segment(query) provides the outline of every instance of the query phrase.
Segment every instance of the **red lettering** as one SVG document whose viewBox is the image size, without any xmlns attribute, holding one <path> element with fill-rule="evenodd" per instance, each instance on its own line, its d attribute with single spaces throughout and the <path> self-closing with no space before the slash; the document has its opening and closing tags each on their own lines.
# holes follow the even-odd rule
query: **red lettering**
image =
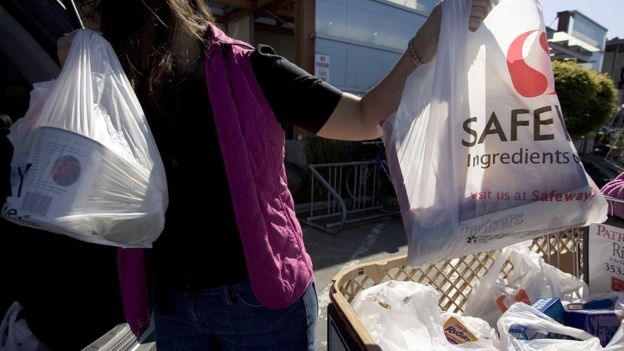
<svg viewBox="0 0 624 351">
<path fill-rule="evenodd" d="M 611 287 L 613 291 L 624 291 L 624 280 L 619 279 L 614 277 L 612 277 L 611 280 Z"/>
</svg>

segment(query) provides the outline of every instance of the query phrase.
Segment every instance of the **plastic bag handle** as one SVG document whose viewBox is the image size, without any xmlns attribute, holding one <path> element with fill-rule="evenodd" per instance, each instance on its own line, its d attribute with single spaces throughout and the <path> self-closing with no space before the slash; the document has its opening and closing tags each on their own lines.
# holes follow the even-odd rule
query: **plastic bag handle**
<svg viewBox="0 0 624 351">
<path fill-rule="evenodd" d="M 78 28 L 83 29 L 85 28 L 78 11 L 73 0 L 63 0 L 63 3 L 65 7 L 65 9 L 74 28 Z"/>
</svg>

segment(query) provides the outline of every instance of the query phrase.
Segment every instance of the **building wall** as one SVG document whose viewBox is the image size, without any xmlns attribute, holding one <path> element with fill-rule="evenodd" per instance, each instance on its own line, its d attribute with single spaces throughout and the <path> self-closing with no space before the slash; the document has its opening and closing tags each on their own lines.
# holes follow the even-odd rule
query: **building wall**
<svg viewBox="0 0 624 351">
<path fill-rule="evenodd" d="M 271 46 L 276 52 L 278 54 L 284 57 L 290 61 L 294 61 L 295 42 L 293 35 L 289 35 L 271 32 L 256 30 L 254 34 L 255 35 L 254 42 L 259 43 L 265 44 Z"/>
<path fill-rule="evenodd" d="M 558 13 L 558 25 L 557 32 L 549 36 L 549 41 L 554 41 L 557 45 L 551 45 L 557 59 L 575 59 L 581 65 L 599 72 L 601 71 L 603 62 L 607 30 L 606 28 L 578 11 L 563 11 Z M 560 51 L 558 45 L 562 46 Z"/>
<path fill-rule="evenodd" d="M 607 30 L 592 20 L 576 11 L 571 30 L 571 35 L 588 43 L 600 49 L 600 52 L 594 52 L 591 57 L 588 67 L 600 72 L 602 67 L 606 38 Z"/>
<path fill-rule="evenodd" d="M 253 42 L 253 24 L 251 16 L 247 15 L 232 21 L 226 24 L 224 30 L 228 35 L 234 38 L 247 42 Z"/>
<path fill-rule="evenodd" d="M 619 93 L 619 98 L 620 105 L 624 103 L 624 39 L 615 39 L 607 42 L 602 72 L 607 74 L 612 78 Z"/>
<path fill-rule="evenodd" d="M 431 0 L 316 0 L 316 22 L 315 53 L 329 58 L 329 82 L 340 89 L 358 94 L 364 93 L 388 73 L 404 51 L 409 40 L 424 22 L 427 16 L 438 1 Z"/>
</svg>

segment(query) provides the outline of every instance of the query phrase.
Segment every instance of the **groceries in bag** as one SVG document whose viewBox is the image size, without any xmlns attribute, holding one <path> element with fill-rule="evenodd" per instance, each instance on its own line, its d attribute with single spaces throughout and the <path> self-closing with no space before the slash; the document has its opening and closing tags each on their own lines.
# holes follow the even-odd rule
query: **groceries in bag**
<svg viewBox="0 0 624 351">
<path fill-rule="evenodd" d="M 31 101 L 28 113 L 11 127 L 9 137 L 14 148 L 11 170 L 11 195 L 7 198 L 2 210 L 3 217 L 16 223 L 67 235 L 83 241 L 125 247 L 150 247 L 164 228 L 164 215 L 168 200 L 166 179 L 163 164 L 141 107 L 112 48 L 99 34 L 88 30 L 80 30 L 76 35 L 61 74 L 55 81 L 36 84 L 31 95 Z"/>
</svg>

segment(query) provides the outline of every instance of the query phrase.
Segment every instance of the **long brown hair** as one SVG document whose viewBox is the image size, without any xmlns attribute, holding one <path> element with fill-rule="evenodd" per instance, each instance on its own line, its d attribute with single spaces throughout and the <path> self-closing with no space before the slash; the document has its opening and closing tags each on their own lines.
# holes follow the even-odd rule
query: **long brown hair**
<svg viewBox="0 0 624 351">
<path fill-rule="evenodd" d="M 149 95 L 150 103 L 157 105 L 160 96 L 166 86 L 175 80 L 175 63 L 176 38 L 180 38 L 180 34 L 187 35 L 203 44 L 205 40 L 204 36 L 207 28 L 215 20 L 204 0 L 101 0 L 101 13 L 102 31 L 114 48 L 128 77 L 135 88 L 145 91 Z"/>
</svg>

